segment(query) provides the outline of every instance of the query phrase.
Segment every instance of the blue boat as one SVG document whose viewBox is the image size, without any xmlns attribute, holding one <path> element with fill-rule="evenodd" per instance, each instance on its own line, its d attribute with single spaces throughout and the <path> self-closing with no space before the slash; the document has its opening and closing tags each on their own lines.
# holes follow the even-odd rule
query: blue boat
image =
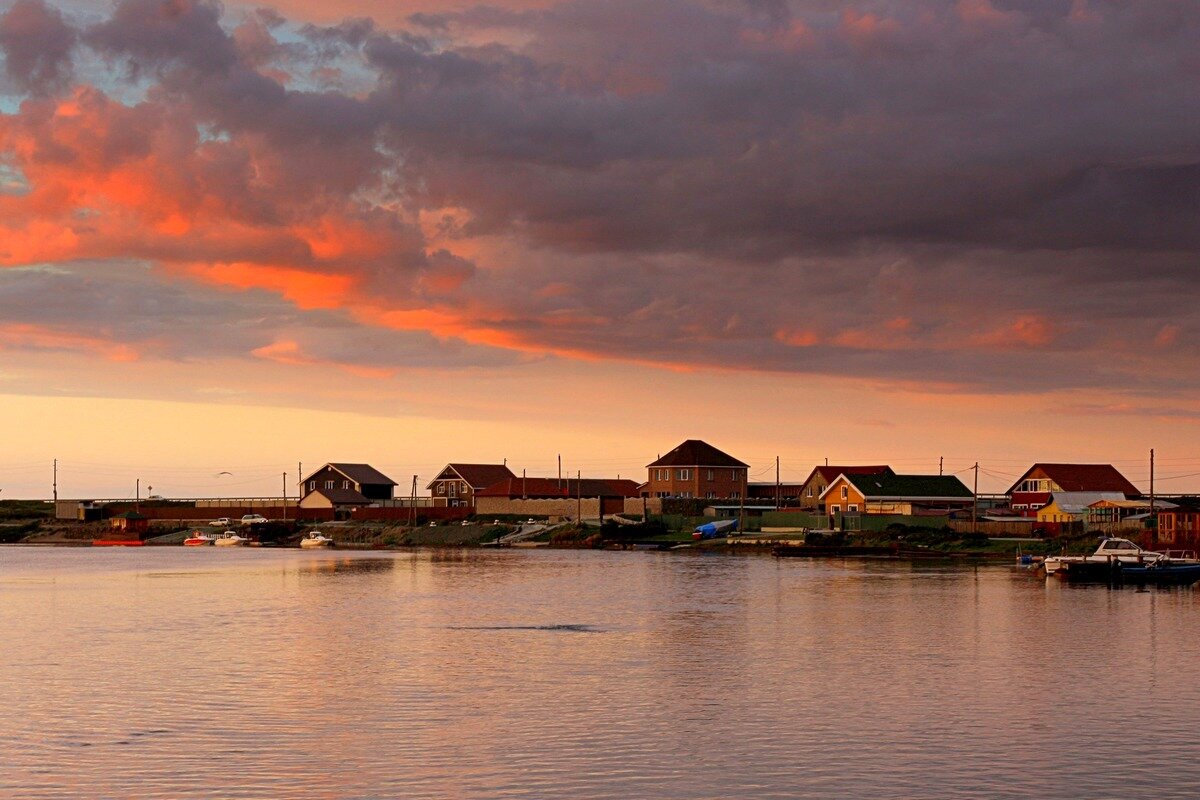
<svg viewBox="0 0 1200 800">
<path fill-rule="evenodd" d="M 697 540 L 706 539 L 723 538 L 730 533 L 737 531 L 738 525 L 738 519 L 723 519 L 701 525 L 695 527 L 693 534 L 693 538 Z"/>
</svg>

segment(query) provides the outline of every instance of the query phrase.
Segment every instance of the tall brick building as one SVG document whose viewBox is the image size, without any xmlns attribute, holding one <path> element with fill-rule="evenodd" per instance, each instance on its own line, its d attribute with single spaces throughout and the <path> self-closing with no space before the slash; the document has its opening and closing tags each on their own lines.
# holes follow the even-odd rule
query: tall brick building
<svg viewBox="0 0 1200 800">
<path fill-rule="evenodd" d="M 648 465 L 648 479 L 641 489 L 641 496 L 719 499 L 740 499 L 746 494 L 748 465 L 703 441 L 689 439 L 652 463 Z"/>
</svg>

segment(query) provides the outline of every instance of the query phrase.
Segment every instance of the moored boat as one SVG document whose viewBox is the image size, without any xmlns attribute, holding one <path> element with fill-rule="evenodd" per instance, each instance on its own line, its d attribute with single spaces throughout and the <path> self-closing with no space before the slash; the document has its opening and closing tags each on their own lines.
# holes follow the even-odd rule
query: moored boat
<svg viewBox="0 0 1200 800">
<path fill-rule="evenodd" d="M 1043 564 L 1047 577 L 1054 576 L 1073 581 L 1120 583 L 1171 583 L 1188 584 L 1200 579 L 1200 561 L 1193 557 L 1178 557 L 1144 549 L 1128 539 L 1105 538 L 1091 555 L 1045 557 Z"/>
<path fill-rule="evenodd" d="M 250 541 L 246 538 L 242 537 L 232 530 L 227 530 L 219 537 L 214 540 L 213 545 L 218 546 L 226 547 L 233 546 L 244 546 Z"/>
<path fill-rule="evenodd" d="M 302 538 L 300 544 L 301 548 L 307 549 L 320 548 L 328 548 L 334 545 L 333 539 L 317 532 L 313 531 Z"/>
<path fill-rule="evenodd" d="M 194 531 L 189 537 L 184 540 L 183 545 L 192 547 L 212 545 L 216 538 L 199 531 Z"/>
</svg>

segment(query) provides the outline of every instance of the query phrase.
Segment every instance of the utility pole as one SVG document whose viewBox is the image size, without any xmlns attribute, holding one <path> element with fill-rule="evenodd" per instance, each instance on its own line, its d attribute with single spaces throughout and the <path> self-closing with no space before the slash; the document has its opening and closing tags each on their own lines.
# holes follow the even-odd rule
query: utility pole
<svg viewBox="0 0 1200 800">
<path fill-rule="evenodd" d="M 582 518 L 582 494 L 581 475 L 581 471 L 577 471 L 577 517 L 581 528 L 583 523 Z"/>
<path fill-rule="evenodd" d="M 527 500 L 526 479 L 526 471 L 524 468 L 522 471 L 522 500 Z"/>
<path fill-rule="evenodd" d="M 283 501 L 283 521 L 287 522 L 287 474 L 285 471 L 282 475 Z"/>
<path fill-rule="evenodd" d="M 135 511 L 140 510 L 140 478 L 137 478 L 135 484 Z"/>
<path fill-rule="evenodd" d="M 1151 540 L 1151 547 L 1157 547 L 1158 531 L 1157 520 L 1155 514 L 1155 452 L 1152 447 L 1150 450 L 1150 497 L 1149 522 L 1152 527 Z"/>
<path fill-rule="evenodd" d="M 410 509 L 410 527 L 415 528 L 416 524 L 416 496 L 418 475 L 414 474 L 412 478 Z"/>
<path fill-rule="evenodd" d="M 560 492 L 562 488 L 562 469 L 561 454 L 558 454 L 557 461 L 558 459 L 558 488 Z"/>
<path fill-rule="evenodd" d="M 939 476 L 943 476 L 944 457 L 940 456 L 939 459 Z"/>
<path fill-rule="evenodd" d="M 973 507 L 972 510 L 972 534 L 977 533 L 978 517 L 978 483 L 979 465 L 977 461 L 973 466 L 974 472 Z"/>
<path fill-rule="evenodd" d="M 56 503 L 58 499 L 57 484 L 57 459 L 54 459 L 53 464 L 53 498 Z"/>
<path fill-rule="evenodd" d="M 775 507 L 776 511 L 779 511 L 781 506 L 781 489 L 780 466 L 780 459 L 777 455 L 776 460 L 776 500 Z"/>
</svg>

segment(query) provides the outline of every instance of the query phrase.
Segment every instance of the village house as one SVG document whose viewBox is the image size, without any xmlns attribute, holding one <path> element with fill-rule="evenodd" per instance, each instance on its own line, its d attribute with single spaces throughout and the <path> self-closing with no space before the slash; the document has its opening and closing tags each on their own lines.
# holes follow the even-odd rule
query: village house
<svg viewBox="0 0 1200 800">
<path fill-rule="evenodd" d="M 1065 464 L 1037 463 L 1028 469 L 1008 490 L 1006 494 L 1012 513 L 1018 516 L 1038 517 L 1038 510 L 1049 503 L 1054 493 L 1071 492 L 1098 492 L 1119 493 L 1126 499 L 1133 499 L 1141 496 L 1141 492 L 1110 464 Z"/>
<path fill-rule="evenodd" d="M 327 463 L 302 481 L 300 507 L 305 509 L 324 508 L 348 508 L 366 506 L 373 502 L 391 500 L 397 484 L 385 475 L 367 464 L 345 463 Z"/>
<path fill-rule="evenodd" d="M 638 496 L 638 483 L 625 479 L 592 479 L 525 477 L 513 476 L 475 493 L 476 514 L 481 517 L 511 515 L 548 518 L 553 521 L 565 520 L 593 519 L 624 512 L 626 499 Z"/>
<path fill-rule="evenodd" d="M 841 475 L 853 476 L 860 475 L 894 474 L 891 468 L 886 465 L 862 466 L 835 466 L 825 465 L 815 467 L 803 484 L 799 494 L 799 507 L 806 510 L 813 510 L 823 514 L 826 510 L 821 500 L 823 494 L 830 483 Z"/>
<path fill-rule="evenodd" d="M 703 441 L 689 439 L 648 465 L 648 481 L 640 487 L 642 497 L 659 498 L 673 497 L 678 498 L 739 499 L 746 496 L 748 465 Z"/>
<path fill-rule="evenodd" d="M 439 506 L 475 508 L 475 494 L 486 488 L 515 477 L 511 470 L 504 464 L 477 464 L 451 463 L 446 465 L 426 488 L 430 491 L 434 505 Z"/>
<path fill-rule="evenodd" d="M 1185 549 L 1200 552 L 1200 498 L 1194 497 L 1173 498 L 1169 508 L 1156 507 L 1155 514 L 1157 521 L 1156 529 L 1151 534 L 1151 549 L 1163 545 L 1169 545 L 1174 549 Z"/>
<path fill-rule="evenodd" d="M 1151 516 L 1151 502 L 1147 499 L 1128 500 L 1124 499 L 1105 499 L 1090 504 L 1084 515 L 1084 520 L 1087 524 L 1087 529 L 1113 533 L 1129 528 L 1143 528 Z M 1176 505 L 1172 502 L 1160 500 L 1154 505 L 1158 509 L 1169 509 Z"/>
<path fill-rule="evenodd" d="M 890 471 L 886 473 L 862 475 L 840 475 L 832 481 L 821 495 L 820 500 L 828 514 L 874 514 L 907 515 L 942 513 L 972 507 L 974 496 L 970 489 L 955 476 L 927 475 L 897 475 Z"/>
</svg>

